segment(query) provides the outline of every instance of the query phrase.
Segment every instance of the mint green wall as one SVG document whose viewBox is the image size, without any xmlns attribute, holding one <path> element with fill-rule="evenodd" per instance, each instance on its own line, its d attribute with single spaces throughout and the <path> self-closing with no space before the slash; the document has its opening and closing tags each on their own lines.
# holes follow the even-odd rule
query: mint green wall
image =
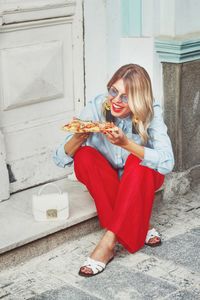
<svg viewBox="0 0 200 300">
<path fill-rule="evenodd" d="M 141 36 L 142 30 L 142 0 L 121 0 L 121 33 L 122 37 L 137 37 Z"/>
</svg>

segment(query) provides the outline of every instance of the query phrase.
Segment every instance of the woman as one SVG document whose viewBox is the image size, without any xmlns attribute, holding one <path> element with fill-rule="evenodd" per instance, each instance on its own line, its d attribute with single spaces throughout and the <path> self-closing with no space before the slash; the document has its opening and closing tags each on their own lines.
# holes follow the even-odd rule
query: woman
<svg viewBox="0 0 200 300">
<path fill-rule="evenodd" d="M 79 181 L 86 185 L 95 202 L 100 224 L 107 230 L 94 250 L 79 270 L 79 275 L 88 277 L 101 273 L 114 256 L 114 249 L 117 241 L 123 245 L 130 253 L 134 253 L 146 244 L 153 246 L 162 243 L 155 229 L 148 231 L 155 191 L 163 184 L 164 176 L 172 170 L 174 165 L 174 158 L 171 143 L 167 133 L 167 128 L 163 121 L 161 108 L 159 104 L 154 101 L 152 91 L 151 83 L 148 73 L 141 66 L 134 64 L 129 64 L 121 67 L 113 76 L 107 85 L 108 93 L 97 97 L 88 103 L 79 117 L 84 120 L 113 121 L 118 128 L 118 132 L 68 134 L 64 143 L 60 145 L 55 153 L 54 158 L 57 165 L 64 167 L 74 162 L 75 174 Z"/>
</svg>

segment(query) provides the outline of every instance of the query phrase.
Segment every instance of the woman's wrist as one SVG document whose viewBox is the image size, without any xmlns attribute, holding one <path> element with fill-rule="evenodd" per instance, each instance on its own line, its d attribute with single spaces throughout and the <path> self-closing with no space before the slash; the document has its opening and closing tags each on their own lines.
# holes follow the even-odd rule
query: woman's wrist
<svg viewBox="0 0 200 300">
<path fill-rule="evenodd" d="M 75 133 L 72 138 L 75 142 L 80 142 L 84 141 L 84 138 L 80 135 L 82 134 Z"/>
<path fill-rule="evenodd" d="M 128 139 L 127 140 L 127 141 L 122 147 L 126 150 L 135 155 L 139 158 L 142 159 L 144 158 L 144 147 L 140 145 L 139 145 L 132 140 Z"/>
<path fill-rule="evenodd" d="M 66 154 L 72 157 L 75 153 L 80 147 L 87 139 L 88 138 L 88 134 L 84 133 L 80 134 L 79 133 L 75 133 L 69 141 L 65 144 L 64 149 Z"/>
</svg>

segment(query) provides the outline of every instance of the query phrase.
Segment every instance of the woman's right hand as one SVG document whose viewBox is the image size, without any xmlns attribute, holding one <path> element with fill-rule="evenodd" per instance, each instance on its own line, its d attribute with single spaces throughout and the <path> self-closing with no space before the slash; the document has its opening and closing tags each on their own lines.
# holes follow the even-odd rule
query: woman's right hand
<svg viewBox="0 0 200 300">
<path fill-rule="evenodd" d="M 64 147 L 65 151 L 65 153 L 73 157 L 73 156 L 75 153 L 79 148 L 87 139 L 89 137 L 90 133 L 75 133 L 70 140 L 66 143 Z"/>
<path fill-rule="evenodd" d="M 73 136 L 75 140 L 82 142 L 86 141 L 90 134 L 91 133 L 75 133 Z"/>
</svg>

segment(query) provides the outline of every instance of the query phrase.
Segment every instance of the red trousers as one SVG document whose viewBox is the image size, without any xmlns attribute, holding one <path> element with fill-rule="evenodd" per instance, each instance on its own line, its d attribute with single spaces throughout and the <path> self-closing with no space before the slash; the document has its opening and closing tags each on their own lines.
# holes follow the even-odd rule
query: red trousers
<svg viewBox="0 0 200 300">
<path fill-rule="evenodd" d="M 129 155 L 126 161 L 123 174 L 121 180 L 118 177 L 118 173 L 117 172 L 100 152 L 93 148 L 88 146 L 85 146 L 78 149 L 74 156 L 74 165 L 75 173 L 79 181 L 83 183 L 88 189 L 95 202 L 96 207 L 99 220 L 101 226 L 115 233 L 118 241 L 120 243 L 131 253 L 135 252 L 144 246 L 145 240 L 149 226 L 149 225 L 155 192 L 164 182 L 164 176 L 156 171 L 147 167 L 139 165 L 141 160 L 132 154 Z"/>
</svg>

